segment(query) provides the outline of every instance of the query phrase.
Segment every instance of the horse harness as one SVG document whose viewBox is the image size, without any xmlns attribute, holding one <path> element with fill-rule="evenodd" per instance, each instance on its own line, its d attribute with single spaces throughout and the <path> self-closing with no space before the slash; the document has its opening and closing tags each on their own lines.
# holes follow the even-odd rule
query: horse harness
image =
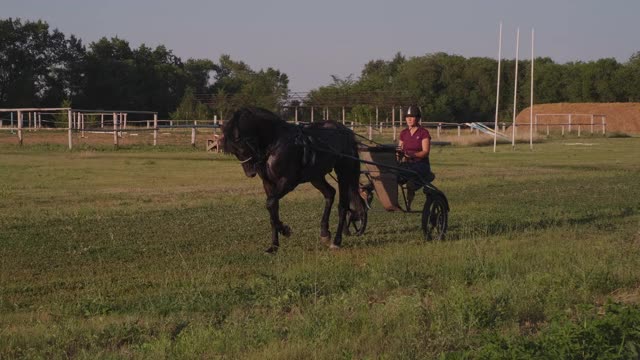
<svg viewBox="0 0 640 360">
<path fill-rule="evenodd" d="M 301 161 L 301 166 L 314 166 L 316 162 L 318 152 L 324 152 L 343 157 L 350 157 L 334 149 L 328 144 L 310 133 L 303 125 L 296 125 L 293 140 L 294 145 L 302 147 L 303 153 Z M 265 163 L 271 151 L 268 147 L 265 151 L 261 151 L 257 136 L 248 136 L 239 139 L 234 142 L 240 143 L 249 150 L 251 156 L 239 162 L 242 164 L 252 161 L 257 165 Z"/>
</svg>

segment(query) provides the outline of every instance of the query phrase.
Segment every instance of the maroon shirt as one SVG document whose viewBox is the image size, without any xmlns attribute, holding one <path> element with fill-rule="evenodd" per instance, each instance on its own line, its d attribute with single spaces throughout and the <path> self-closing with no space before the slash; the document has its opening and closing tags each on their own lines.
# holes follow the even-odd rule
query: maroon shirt
<svg viewBox="0 0 640 360">
<path fill-rule="evenodd" d="M 401 131 L 399 139 L 403 144 L 403 150 L 407 155 L 411 156 L 417 152 L 422 151 L 422 140 L 427 138 L 432 139 L 428 130 L 420 126 L 418 128 L 412 136 L 408 127 Z M 427 161 L 429 159 L 424 159 Z"/>
</svg>

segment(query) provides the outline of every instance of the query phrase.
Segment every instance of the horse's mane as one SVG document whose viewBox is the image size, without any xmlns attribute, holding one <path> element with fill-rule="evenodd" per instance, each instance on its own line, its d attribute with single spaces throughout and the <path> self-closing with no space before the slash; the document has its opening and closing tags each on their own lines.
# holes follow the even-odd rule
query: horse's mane
<svg viewBox="0 0 640 360">
<path fill-rule="evenodd" d="M 275 133 L 288 125 L 287 123 L 276 114 L 266 109 L 255 107 L 243 107 L 234 113 L 231 119 L 224 124 L 223 129 L 223 141 L 230 140 L 237 140 L 237 137 L 248 136 L 258 137 L 260 140 L 260 145 L 265 146 L 271 142 L 275 137 Z"/>
</svg>

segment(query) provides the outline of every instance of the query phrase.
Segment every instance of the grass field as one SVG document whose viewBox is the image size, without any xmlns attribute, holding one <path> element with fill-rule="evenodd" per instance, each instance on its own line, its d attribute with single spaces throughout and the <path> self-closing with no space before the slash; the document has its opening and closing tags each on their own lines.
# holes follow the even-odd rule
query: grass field
<svg viewBox="0 0 640 360">
<path fill-rule="evenodd" d="M 533 153 L 523 144 L 514 151 L 502 144 L 495 155 L 489 147 L 436 147 L 431 156 L 437 185 L 448 195 L 451 207 L 448 241 L 425 243 L 422 239 L 418 216 L 384 212 L 374 205 L 365 236 L 344 238 L 344 249 L 330 252 L 319 243 L 319 221 L 324 200 L 313 187 L 304 184 L 280 202 L 283 221 L 292 226 L 293 236 L 283 240 L 277 256 L 263 254 L 270 240 L 270 227 L 260 180 L 245 178 L 238 161 L 224 155 L 178 148 L 65 151 L 64 145 L 0 145 L 0 358 L 288 358 L 292 359 L 379 358 L 637 358 L 640 344 L 640 138 L 581 138 L 538 143 Z"/>
</svg>

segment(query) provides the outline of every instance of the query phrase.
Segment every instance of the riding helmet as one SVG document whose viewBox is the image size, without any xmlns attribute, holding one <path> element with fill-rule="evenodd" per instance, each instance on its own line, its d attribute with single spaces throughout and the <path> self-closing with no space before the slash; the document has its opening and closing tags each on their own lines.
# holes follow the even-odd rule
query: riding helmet
<svg viewBox="0 0 640 360">
<path fill-rule="evenodd" d="M 404 118 L 409 117 L 414 117 L 418 119 L 421 118 L 421 112 L 418 106 L 412 105 L 407 108 L 404 114 Z"/>
</svg>

